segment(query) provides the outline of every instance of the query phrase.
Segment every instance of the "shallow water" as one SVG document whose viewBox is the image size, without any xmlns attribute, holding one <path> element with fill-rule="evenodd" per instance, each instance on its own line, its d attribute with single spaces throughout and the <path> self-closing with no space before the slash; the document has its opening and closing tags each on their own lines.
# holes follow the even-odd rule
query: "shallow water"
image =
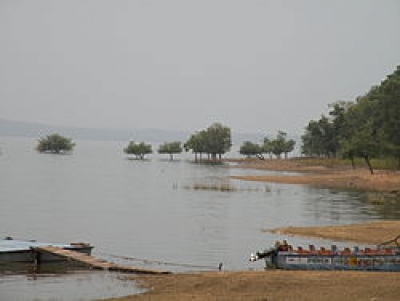
<svg viewBox="0 0 400 301">
<path fill-rule="evenodd" d="M 260 230 L 284 226 L 306 226 L 350 223 L 387 218 L 400 218 L 400 208 L 396 206 L 388 208 L 365 201 L 364 194 L 359 193 L 310 188 L 306 186 L 249 182 L 227 179 L 231 175 L 254 174 L 266 174 L 271 172 L 239 169 L 221 165 L 217 166 L 193 164 L 187 159 L 192 159 L 191 154 L 182 154 L 173 162 L 168 161 L 166 156 L 154 154 L 144 161 L 128 160 L 122 152 L 126 142 L 111 142 L 77 141 L 76 151 L 70 155 L 37 154 L 34 150 L 36 140 L 28 139 L 1 138 L 0 145 L 2 152 L 0 159 L 0 236 L 66 243 L 80 241 L 89 242 L 95 246 L 94 255 L 125 263 L 176 271 L 199 270 L 201 266 L 217 268 L 220 262 L 229 270 L 256 268 L 262 267 L 248 263 L 249 253 L 268 246 L 281 237 L 266 233 Z M 227 191 L 192 189 L 195 184 L 211 185 L 217 183 L 229 184 L 235 191 Z M 138 260 L 130 260 L 126 257 L 159 261 L 151 263 Z M 0 281 L 0 293 L 7 291 L 7 287 Z M 293 244 L 310 242 L 292 238 Z M 22 278 L 12 278 L 11 282 L 19 283 Z M 163 262 L 173 262 L 179 265 L 164 265 Z M 73 287 L 67 290 L 74 293 Z M 76 281 L 77 286 L 83 281 Z"/>
<path fill-rule="evenodd" d="M 125 275 L 117 275 L 112 273 L 100 272 L 75 271 L 74 273 L 62 274 L 37 274 L 25 275 L 17 274 L 0 276 L 0 292 L 1 300 L 19 301 L 22 300 L 52 301 L 56 300 L 69 301 L 83 301 L 97 299 L 102 299 L 129 295 L 142 292 L 143 290 L 136 286 L 134 282 L 125 279 Z"/>
</svg>

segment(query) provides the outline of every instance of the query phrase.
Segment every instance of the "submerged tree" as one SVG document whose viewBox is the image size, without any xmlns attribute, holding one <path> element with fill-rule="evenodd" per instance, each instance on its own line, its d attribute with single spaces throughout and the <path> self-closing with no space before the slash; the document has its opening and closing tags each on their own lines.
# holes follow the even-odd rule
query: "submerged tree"
<svg viewBox="0 0 400 301">
<path fill-rule="evenodd" d="M 210 155 L 213 160 L 217 159 L 221 159 L 222 155 L 229 151 L 232 145 L 231 140 L 231 131 L 229 127 L 226 127 L 219 123 L 215 123 L 209 127 L 205 131 L 205 148 L 206 152 Z"/>
<path fill-rule="evenodd" d="M 72 151 L 75 146 L 75 144 L 71 139 L 67 138 L 64 137 L 56 133 L 43 137 L 38 140 L 38 144 L 36 148 L 37 151 L 43 153 L 52 153 L 56 154 L 63 153 L 70 151 Z"/>
<path fill-rule="evenodd" d="M 130 142 L 126 148 L 124 150 L 125 153 L 135 155 L 137 159 L 139 159 L 143 160 L 145 155 L 153 152 L 150 144 L 145 144 L 144 142 L 138 143 L 133 142 L 135 141 L 130 141 Z"/>
<path fill-rule="evenodd" d="M 201 159 L 201 155 L 204 153 L 208 154 L 209 158 L 214 159 L 221 159 L 222 155 L 229 151 L 232 145 L 231 140 L 231 132 L 229 127 L 226 127 L 219 123 L 215 123 L 206 129 L 196 133 L 192 135 L 189 139 L 184 145 L 186 151 L 192 150 L 195 154 L 195 160 L 197 163 L 197 155 L 200 154 L 200 161 Z"/>
<path fill-rule="evenodd" d="M 163 154 L 168 154 L 170 155 L 170 159 L 172 162 L 174 156 L 172 155 L 181 153 L 183 149 L 182 148 L 181 143 L 180 141 L 177 141 L 173 142 L 167 142 L 159 146 L 158 153 Z"/>
<path fill-rule="evenodd" d="M 198 162 L 198 155 L 201 162 L 202 158 L 202 154 L 205 153 L 205 131 L 201 131 L 191 135 L 188 141 L 184 144 L 184 148 L 186 152 L 190 150 L 195 154 L 195 162 Z"/>
</svg>

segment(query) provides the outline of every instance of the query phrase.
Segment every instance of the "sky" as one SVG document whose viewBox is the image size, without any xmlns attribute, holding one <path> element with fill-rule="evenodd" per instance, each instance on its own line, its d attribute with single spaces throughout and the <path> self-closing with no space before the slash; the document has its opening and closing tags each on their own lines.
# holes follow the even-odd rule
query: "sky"
<svg viewBox="0 0 400 301">
<path fill-rule="evenodd" d="M 197 131 L 219 122 L 237 132 L 272 134 L 282 130 L 292 134 L 302 133 L 309 121 L 328 113 L 330 104 L 340 100 L 353 101 L 379 83 L 400 64 L 400 0 L 337 0 L 333 1 L 313 0 L 198 0 L 130 0 L 109 1 L 97 0 L 0 0 L 0 119 L 46 123 L 57 125 L 98 128 L 123 128 Z"/>
</svg>

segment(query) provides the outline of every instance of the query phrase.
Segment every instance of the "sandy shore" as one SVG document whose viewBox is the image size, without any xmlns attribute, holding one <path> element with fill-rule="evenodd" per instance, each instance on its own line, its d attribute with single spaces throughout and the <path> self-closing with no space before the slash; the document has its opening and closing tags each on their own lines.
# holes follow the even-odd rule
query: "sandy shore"
<svg viewBox="0 0 400 301">
<path fill-rule="evenodd" d="M 400 221 L 381 221 L 377 222 L 372 222 L 360 224 L 346 225 L 315 227 L 286 227 L 269 230 L 264 230 L 266 231 L 279 234 L 293 235 L 309 237 L 313 237 L 336 240 L 337 241 L 345 241 L 370 244 L 379 244 L 383 242 L 388 241 L 400 235 Z"/>
<path fill-rule="evenodd" d="M 373 300 L 380 301 L 399 300 L 399 293 L 400 273 L 383 273 L 351 272 L 297 271 L 298 272 L 278 270 L 274 271 L 234 272 L 220 272 L 193 274 L 180 274 L 165 276 L 142 276 L 137 280 L 154 289 L 148 293 L 117 299 L 128 301 L 138 300 L 155 301 L 167 300 L 176 301 L 184 300 L 203 301 L 258 301 L 277 300 L 314 301 L 318 300 L 333 301 L 345 300 L 358 301 Z"/>
<path fill-rule="evenodd" d="M 329 166 L 306 164 L 302 161 L 290 160 L 271 160 L 259 161 L 260 160 L 241 163 L 239 163 L 238 167 L 264 170 L 287 171 L 301 173 L 294 175 L 259 175 L 231 176 L 235 179 L 293 184 L 297 184 L 310 185 L 318 187 L 345 189 L 350 189 L 368 191 L 382 192 L 400 195 L 400 172 L 392 171 L 387 171 L 377 170 L 374 174 L 370 174 L 369 169 L 359 168 L 354 170 L 347 166 Z"/>
</svg>

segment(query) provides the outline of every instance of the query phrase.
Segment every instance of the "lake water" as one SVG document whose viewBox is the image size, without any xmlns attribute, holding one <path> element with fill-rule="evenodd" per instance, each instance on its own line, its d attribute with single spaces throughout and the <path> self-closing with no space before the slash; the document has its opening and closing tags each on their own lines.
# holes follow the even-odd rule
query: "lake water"
<svg viewBox="0 0 400 301">
<path fill-rule="evenodd" d="M 152 154 L 144 161 L 128 160 L 122 149 L 126 146 L 126 142 L 77 141 L 76 151 L 69 155 L 38 154 L 34 149 L 36 143 L 35 139 L 0 138 L 0 235 L 23 239 L 67 243 L 80 241 L 89 242 L 95 246 L 94 255 L 126 264 L 143 265 L 147 267 L 177 271 L 198 270 L 204 268 L 217 268 L 221 261 L 225 270 L 262 268 L 262 264 L 250 264 L 248 260 L 249 254 L 272 244 L 281 237 L 260 231 L 283 226 L 303 226 L 339 224 L 400 217 L 400 209 L 366 203 L 364 195 L 360 193 L 311 188 L 306 186 L 249 182 L 228 179 L 232 175 L 255 174 L 267 174 L 272 172 L 239 169 L 225 165 L 213 166 L 190 163 L 193 158 L 190 154 L 178 155 L 172 163 L 166 156 Z M 138 290 L 115 275 L 102 276 L 97 273 L 78 272 L 50 277 L 37 277 L 32 281 L 31 276 L 13 275 L 0 275 L 0 296 L 12 296 L 18 287 L 18 300 L 32 300 L 32 295 L 38 300 L 78 300 L 79 287 L 86 287 L 81 300 L 100 298 L 95 293 L 98 284 L 112 283 L 117 291 L 111 295 L 124 295 Z M 194 184 L 209 185 L 217 183 L 230 184 L 236 190 L 229 192 L 193 189 Z M 310 243 L 298 238 L 291 238 L 293 244 Z M 59 283 L 68 284 L 62 289 L 58 289 Z M 147 259 L 158 262 L 144 262 L 139 259 Z M 176 265 L 163 265 L 165 261 Z M 238 152 L 230 156 L 238 157 Z"/>
</svg>

